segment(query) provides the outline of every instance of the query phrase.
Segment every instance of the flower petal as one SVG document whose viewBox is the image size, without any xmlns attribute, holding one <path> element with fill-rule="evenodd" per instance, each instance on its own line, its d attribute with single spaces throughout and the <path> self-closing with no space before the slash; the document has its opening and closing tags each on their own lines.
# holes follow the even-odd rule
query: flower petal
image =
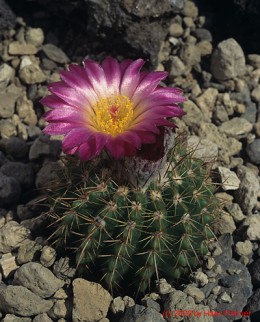
<svg viewBox="0 0 260 322">
<path fill-rule="evenodd" d="M 83 63 L 85 70 L 88 76 L 88 78 L 92 86 L 92 87 L 98 96 L 99 98 L 103 98 L 107 96 L 108 94 L 108 90 L 106 78 L 103 68 L 98 64 L 92 60 L 86 59 Z"/>
<path fill-rule="evenodd" d="M 114 59 L 110 57 L 108 57 L 103 61 L 102 65 L 106 78 L 107 84 L 111 93 L 115 94 L 115 95 L 119 93 L 119 89 L 121 80 L 121 72 L 119 63 Z"/>
<path fill-rule="evenodd" d="M 139 60 L 134 61 L 130 64 L 126 68 L 122 77 L 120 89 L 121 94 L 131 98 L 138 84 L 140 77 L 140 70 L 144 63 L 145 62 L 141 59 L 137 59 Z"/>
</svg>

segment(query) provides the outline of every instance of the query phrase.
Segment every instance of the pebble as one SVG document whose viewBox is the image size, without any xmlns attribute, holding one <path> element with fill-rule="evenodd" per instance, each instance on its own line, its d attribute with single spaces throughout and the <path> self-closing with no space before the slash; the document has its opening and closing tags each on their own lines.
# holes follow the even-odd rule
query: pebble
<svg viewBox="0 0 260 322">
<path fill-rule="evenodd" d="M 35 111 L 33 107 L 33 103 L 32 101 L 28 99 L 26 95 L 24 95 L 19 98 L 18 97 L 16 108 L 18 114 L 20 118 L 25 124 L 30 125 L 36 125 L 37 123 L 37 117 Z"/>
<path fill-rule="evenodd" d="M 53 272 L 58 278 L 68 280 L 66 279 L 71 278 L 75 276 L 76 270 L 75 269 L 70 267 L 69 262 L 69 258 L 67 257 L 63 257 L 65 258 L 61 258 L 54 263 Z"/>
<path fill-rule="evenodd" d="M 235 191 L 235 195 L 237 202 L 240 206 L 243 212 L 248 215 L 252 213 L 253 209 L 256 205 L 260 189 L 260 187 L 258 179 L 254 172 L 248 168 L 244 166 L 240 166 L 242 167 L 239 167 L 237 173 L 238 177 L 240 180 L 240 188 Z"/>
<path fill-rule="evenodd" d="M 199 40 L 197 41 L 203 41 L 212 42 L 212 36 L 210 31 L 204 28 L 197 28 L 193 30 L 192 29 L 191 34 L 194 36 Z"/>
<path fill-rule="evenodd" d="M 25 140 L 22 139 L 18 137 L 11 137 L 8 139 L 2 139 L 0 142 L 0 146 L 4 146 L 3 147 L 5 151 L 7 155 L 8 154 L 15 158 L 20 159 L 24 158 L 27 154 L 28 150 L 28 146 Z"/>
<path fill-rule="evenodd" d="M 254 214 L 246 216 L 246 218 L 243 222 L 242 225 L 242 227 L 247 227 L 246 234 L 249 239 L 249 240 L 254 241 L 260 240 L 260 215 L 258 214 Z"/>
<path fill-rule="evenodd" d="M 32 316 L 49 311 L 53 304 L 52 300 L 45 300 L 43 299 L 26 288 L 22 286 L 17 286 L 9 285 L 7 286 L 2 283 L 0 285 L 0 309 L 4 312 L 27 317 Z"/>
<path fill-rule="evenodd" d="M 85 321 L 94 322 L 106 317 L 112 298 L 110 294 L 99 284 L 92 282 L 86 280 L 81 278 L 77 278 L 73 280 L 73 303 L 72 318 L 74 322 L 81 322 Z"/>
<path fill-rule="evenodd" d="M 241 256 L 248 256 L 252 254 L 253 250 L 253 246 L 250 240 L 247 240 L 243 242 L 237 242 L 235 246 L 235 250 L 238 255 Z"/>
<path fill-rule="evenodd" d="M 13 283 L 17 285 L 21 285 L 27 288 L 36 294 L 43 298 L 47 298 L 51 296 L 59 289 L 64 285 L 64 281 L 57 278 L 51 271 L 40 264 L 35 262 L 30 262 L 23 265 L 17 270 L 15 274 Z"/>
<path fill-rule="evenodd" d="M 253 312 L 255 312 L 260 311 L 260 288 L 257 288 L 253 294 L 250 298 L 247 306 L 248 311 Z"/>
<path fill-rule="evenodd" d="M 223 41 L 218 44 L 211 57 L 211 71 L 213 75 L 216 79 L 221 81 L 234 78 L 235 77 L 244 74 L 245 70 L 245 57 L 242 49 L 240 45 L 232 38 Z"/>
<path fill-rule="evenodd" d="M 225 167 L 220 166 L 217 168 L 219 173 L 221 182 L 221 186 L 225 191 L 232 190 L 236 190 L 239 188 L 240 182 L 240 181 L 235 172 Z"/>
<path fill-rule="evenodd" d="M 50 317 L 46 314 L 48 313 L 44 313 L 40 314 L 34 317 L 33 322 L 53 322 L 52 318 L 51 320 Z"/>
<path fill-rule="evenodd" d="M 40 261 L 43 266 L 48 267 L 52 266 L 55 261 L 56 257 L 56 250 L 53 248 L 49 246 L 44 246 L 41 253 Z"/>
<path fill-rule="evenodd" d="M 212 44 L 208 41 L 207 40 L 203 40 L 199 42 L 196 45 L 198 48 L 202 57 L 207 56 L 208 56 L 212 53 L 213 49 L 213 48 Z"/>
<path fill-rule="evenodd" d="M 14 68 L 13 68 L 6 63 L 0 65 L 0 89 L 2 89 L 6 88 L 8 84 L 12 81 L 15 75 L 15 71 Z"/>
<path fill-rule="evenodd" d="M 29 151 L 29 158 L 31 161 L 37 159 L 42 156 L 56 156 L 60 153 L 61 147 L 61 142 L 56 140 L 50 140 L 50 138 L 46 135 L 45 134 L 41 134 L 33 143 Z"/>
<path fill-rule="evenodd" d="M 232 303 L 232 300 L 230 296 L 227 292 L 225 292 L 221 293 L 218 297 L 218 301 L 221 302 L 228 303 Z"/>
<path fill-rule="evenodd" d="M 157 286 L 159 294 L 163 295 L 171 293 L 174 289 L 173 288 L 166 280 L 167 279 L 161 278 L 158 283 Z"/>
<path fill-rule="evenodd" d="M 27 43 L 20 43 L 19 41 L 15 41 L 10 43 L 8 49 L 8 53 L 11 55 L 33 55 L 37 53 L 38 51 L 38 50 L 33 44 Z"/>
<path fill-rule="evenodd" d="M 45 163 L 38 172 L 36 176 L 35 184 L 37 188 L 38 189 L 44 191 L 47 189 L 49 189 L 51 184 L 56 180 L 58 179 L 57 172 L 57 163 L 55 162 L 47 162 L 49 163 Z"/>
<path fill-rule="evenodd" d="M 208 277 L 204 272 L 198 271 L 196 272 L 195 272 L 193 277 L 195 282 L 200 286 L 202 287 L 208 284 Z"/>
<path fill-rule="evenodd" d="M 26 30 L 25 38 L 27 42 L 28 43 L 34 45 L 35 47 L 39 47 L 43 44 L 44 40 L 44 34 L 42 29 L 40 28 L 28 28 L 27 32 Z"/>
<path fill-rule="evenodd" d="M 46 76 L 39 66 L 35 64 L 31 64 L 27 65 L 19 70 L 19 76 L 24 83 L 25 81 L 25 84 L 30 84 L 41 83 L 45 81 L 46 81 Z"/>
<path fill-rule="evenodd" d="M 187 69 L 185 65 L 181 59 L 177 56 L 173 56 L 171 57 L 170 58 L 170 66 L 169 77 L 176 77 L 181 75 L 185 73 Z"/>
<path fill-rule="evenodd" d="M 140 305 L 136 305 L 127 309 L 124 315 L 119 321 L 120 322 L 133 322 L 140 321 L 159 322 L 165 322 L 165 320 L 162 315 L 155 310 L 151 308 L 147 308 L 144 306 Z"/>
<path fill-rule="evenodd" d="M 251 161 L 256 164 L 260 164 L 260 139 L 256 139 L 251 143 L 247 144 L 246 151 Z"/>
<path fill-rule="evenodd" d="M 247 54 L 247 59 L 249 64 L 255 68 L 257 69 L 260 68 L 260 55 L 258 54 L 249 54 L 248 56 Z"/>
<path fill-rule="evenodd" d="M 184 62 L 185 65 L 192 66 L 197 64 L 200 63 L 201 57 L 200 51 L 198 47 L 195 45 L 191 44 L 187 44 L 182 47 L 179 54 L 180 55 L 180 59 Z"/>
<path fill-rule="evenodd" d="M 49 316 L 53 318 L 55 320 L 61 318 L 69 318 L 69 317 L 71 313 L 70 307 L 69 307 L 68 303 L 65 302 L 65 300 L 56 300 L 54 304 L 50 311 L 48 312 Z"/>
<path fill-rule="evenodd" d="M 228 213 L 224 211 L 222 211 L 219 219 L 214 225 L 214 231 L 220 234 L 228 234 L 226 233 L 232 234 L 236 229 L 236 225 L 235 225 L 233 217 Z"/>
<path fill-rule="evenodd" d="M 231 136 L 239 138 L 244 137 L 253 130 L 253 126 L 250 122 L 245 119 L 241 117 L 235 117 L 230 120 L 223 123 L 219 126 L 219 130 L 229 136 Z"/>
<path fill-rule="evenodd" d="M 217 90 L 213 88 L 208 88 L 196 99 L 196 103 L 197 105 L 205 116 L 206 116 L 209 122 L 212 117 L 213 109 L 215 105 L 216 100 L 218 95 L 218 90 Z"/>
<path fill-rule="evenodd" d="M 198 9 L 196 5 L 195 6 L 194 2 L 187 0 L 184 4 L 183 11 L 182 11 L 184 16 L 189 17 L 196 18 L 198 15 Z"/>
<path fill-rule="evenodd" d="M 61 49 L 56 46 L 52 44 L 44 44 L 42 48 L 43 51 L 47 57 L 55 62 L 62 64 L 65 64 L 69 62 L 69 58 L 67 56 Z"/>
<path fill-rule="evenodd" d="M 110 304 L 110 309 L 114 314 L 123 313 L 125 310 L 125 303 L 122 298 L 123 297 L 119 296 L 115 298 L 112 301 L 111 306 Z"/>
<path fill-rule="evenodd" d="M 6 314 L 6 316 L 4 317 L 5 318 L 0 321 L 5 322 L 30 322 L 32 321 L 31 318 L 25 318 L 19 317 L 15 315 L 11 314 Z"/>
<path fill-rule="evenodd" d="M 16 264 L 16 257 L 10 253 L 6 253 L 8 254 L 3 254 L 0 260 L 0 265 L 2 274 L 4 278 L 7 278 L 18 268 L 20 267 Z"/>
<path fill-rule="evenodd" d="M 158 312 L 160 312 L 161 308 L 160 309 L 160 304 L 154 300 L 150 297 L 146 297 L 141 300 L 142 305 L 144 305 L 146 307 L 151 308 Z"/>
<path fill-rule="evenodd" d="M 226 204 L 225 206 L 228 212 L 233 218 L 235 222 L 240 222 L 246 218 L 246 217 L 243 213 L 240 207 L 237 203 L 234 203 L 230 204 Z"/>
<path fill-rule="evenodd" d="M 192 297 L 193 299 L 194 297 L 195 303 L 197 303 L 198 304 L 202 302 L 205 298 L 205 294 L 198 288 L 194 286 L 190 285 L 188 285 L 184 290 L 184 291 L 187 295 Z"/>
<path fill-rule="evenodd" d="M 180 37 L 183 33 L 184 30 L 183 29 L 181 25 L 182 24 L 176 23 L 172 23 L 174 24 L 171 24 L 168 30 L 169 31 L 169 35 L 175 37 Z"/>
<path fill-rule="evenodd" d="M 27 240 L 24 244 L 19 247 L 17 255 L 17 263 L 21 265 L 34 260 L 38 257 L 37 256 L 39 257 L 40 250 L 42 249 L 42 246 L 34 241 L 30 240 Z"/>
<path fill-rule="evenodd" d="M 34 182 L 34 172 L 31 164 L 29 163 L 15 162 L 9 161 L 11 162 L 7 162 L 0 168 L 0 172 L 6 176 L 15 178 L 17 182 L 21 185 L 22 188 L 27 189 L 31 188 L 33 186 Z"/>
</svg>

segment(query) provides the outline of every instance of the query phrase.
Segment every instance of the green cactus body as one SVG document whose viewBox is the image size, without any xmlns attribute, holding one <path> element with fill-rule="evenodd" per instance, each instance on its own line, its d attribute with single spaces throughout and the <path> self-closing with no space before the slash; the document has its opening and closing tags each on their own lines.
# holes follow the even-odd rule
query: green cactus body
<svg viewBox="0 0 260 322">
<path fill-rule="evenodd" d="M 61 172 L 60 181 L 51 194 L 52 198 L 52 206 L 50 214 L 53 221 L 52 225 L 56 230 L 52 236 L 56 243 L 75 250 L 77 266 L 84 266 L 88 271 L 98 267 L 103 273 L 103 281 L 111 289 L 115 288 L 124 279 L 130 282 L 137 281 L 138 291 L 144 291 L 149 285 L 152 278 L 166 277 L 170 280 L 177 279 L 184 273 L 190 271 L 199 264 L 201 256 L 208 252 L 208 244 L 214 237 L 211 227 L 217 217 L 219 210 L 219 202 L 214 195 L 215 187 L 209 180 L 209 170 L 202 160 L 194 159 L 191 155 L 187 154 L 182 146 L 178 145 L 170 151 L 166 170 L 163 175 L 152 180 L 146 188 L 140 187 L 132 187 L 126 182 L 122 185 L 116 177 L 112 180 L 110 175 L 104 175 L 104 166 L 100 160 L 81 162 L 74 159 L 68 159 L 65 166 Z"/>
</svg>

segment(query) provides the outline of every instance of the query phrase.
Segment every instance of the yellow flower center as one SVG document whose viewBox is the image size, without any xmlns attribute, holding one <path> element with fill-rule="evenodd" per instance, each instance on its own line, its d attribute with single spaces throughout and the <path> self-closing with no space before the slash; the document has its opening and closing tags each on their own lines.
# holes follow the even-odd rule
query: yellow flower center
<svg viewBox="0 0 260 322">
<path fill-rule="evenodd" d="M 110 134 L 114 137 L 128 129 L 133 118 L 133 106 L 129 98 L 123 95 L 113 95 L 107 98 L 104 98 L 97 102 L 93 108 L 95 115 L 93 119 L 96 130 L 105 133 Z"/>
</svg>

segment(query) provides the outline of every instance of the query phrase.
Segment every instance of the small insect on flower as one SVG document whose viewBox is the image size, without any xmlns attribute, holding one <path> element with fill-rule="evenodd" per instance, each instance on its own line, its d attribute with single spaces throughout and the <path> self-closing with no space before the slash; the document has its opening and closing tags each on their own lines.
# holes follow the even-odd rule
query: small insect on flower
<svg viewBox="0 0 260 322">
<path fill-rule="evenodd" d="M 175 127 L 167 118 L 180 117 L 185 113 L 177 104 L 186 100 L 179 89 L 159 86 L 160 81 L 167 77 L 167 72 L 158 71 L 148 72 L 140 70 L 144 63 L 143 59 L 131 60 L 125 60 L 120 63 L 109 56 L 100 64 L 88 59 L 83 62 L 83 66 L 72 64 L 65 70 L 61 72 L 61 81 L 50 84 L 48 88 L 52 94 L 42 99 L 41 103 L 52 109 L 43 116 L 49 123 L 43 131 L 51 135 L 64 135 L 63 144 L 63 151 L 67 154 L 77 154 L 81 160 L 89 160 L 100 154 L 103 148 L 116 159 L 123 157 L 136 155 L 142 144 L 155 143 L 157 134 L 160 134 L 159 126 Z"/>
</svg>

